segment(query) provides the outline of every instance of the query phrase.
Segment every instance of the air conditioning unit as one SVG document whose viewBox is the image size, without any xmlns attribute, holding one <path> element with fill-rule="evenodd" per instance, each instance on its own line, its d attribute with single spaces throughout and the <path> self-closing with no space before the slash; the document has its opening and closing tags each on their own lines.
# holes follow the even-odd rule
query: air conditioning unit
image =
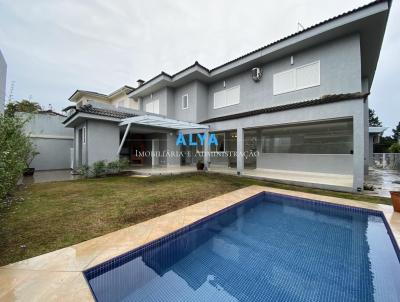
<svg viewBox="0 0 400 302">
<path fill-rule="evenodd" d="M 261 78 L 263 73 L 262 68 L 257 67 L 252 69 L 252 77 L 255 82 L 261 81 L 260 80 Z"/>
</svg>

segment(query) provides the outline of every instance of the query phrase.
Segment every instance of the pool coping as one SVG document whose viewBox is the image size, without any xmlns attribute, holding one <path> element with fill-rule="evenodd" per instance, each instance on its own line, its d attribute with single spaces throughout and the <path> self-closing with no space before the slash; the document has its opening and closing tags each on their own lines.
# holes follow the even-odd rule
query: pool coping
<svg viewBox="0 0 400 302">
<path fill-rule="evenodd" d="M 32 258 L 0 267 L 0 301 L 57 301 L 61 300 L 66 301 L 94 301 L 93 295 L 87 283 L 83 272 L 96 266 L 137 249 L 144 245 L 154 242 L 179 230 L 187 227 L 221 211 L 236 205 L 255 195 L 264 192 L 290 196 L 313 201 L 376 211 L 381 213 L 388 228 L 392 240 L 399 245 L 400 241 L 400 213 L 393 212 L 393 207 L 386 205 L 369 203 L 365 202 L 301 192 L 257 186 L 249 186 L 190 206 L 108 234 L 68 247 Z"/>
</svg>

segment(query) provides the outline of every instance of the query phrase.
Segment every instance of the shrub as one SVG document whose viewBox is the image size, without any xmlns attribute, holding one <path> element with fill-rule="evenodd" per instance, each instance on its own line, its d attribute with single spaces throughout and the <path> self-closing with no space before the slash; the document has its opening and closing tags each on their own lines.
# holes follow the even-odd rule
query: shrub
<svg viewBox="0 0 400 302">
<path fill-rule="evenodd" d="M 106 175 L 107 170 L 106 167 L 106 162 L 103 160 L 101 160 L 93 163 L 91 171 L 94 177 L 100 177 Z"/>
<path fill-rule="evenodd" d="M 400 153 L 400 145 L 399 143 L 396 143 L 392 144 L 389 148 L 389 152 L 394 153 Z"/>
<path fill-rule="evenodd" d="M 104 160 L 95 162 L 92 166 L 82 165 L 78 170 L 79 174 L 86 178 L 95 177 L 99 177 L 107 175 L 113 175 L 118 174 L 129 166 L 129 160 L 127 159 L 120 159 L 122 160 L 118 160 L 107 163 Z"/>
<path fill-rule="evenodd" d="M 78 173 L 86 178 L 90 177 L 90 167 L 87 165 L 83 165 L 79 167 L 78 172 Z"/>
<path fill-rule="evenodd" d="M 27 163 L 36 153 L 34 148 L 30 139 L 24 131 L 23 128 L 26 121 L 19 117 L 0 115 L 0 199 L 4 199 L 15 188 L 19 178 L 21 177 L 23 172 L 27 167 Z"/>
<path fill-rule="evenodd" d="M 117 174 L 121 172 L 122 170 L 126 169 L 129 165 L 129 160 L 127 159 L 122 159 L 114 161 L 108 163 L 107 166 L 107 174 Z"/>
</svg>

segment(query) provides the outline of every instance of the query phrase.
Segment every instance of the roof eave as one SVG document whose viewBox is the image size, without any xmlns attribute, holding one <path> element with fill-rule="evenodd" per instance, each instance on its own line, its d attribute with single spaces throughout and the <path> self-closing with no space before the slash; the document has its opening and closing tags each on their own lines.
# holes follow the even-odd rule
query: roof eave
<svg viewBox="0 0 400 302">
<path fill-rule="evenodd" d="M 65 127 L 74 127 L 76 123 L 76 120 L 80 118 L 87 119 L 99 120 L 113 122 L 119 122 L 123 119 L 113 117 L 109 117 L 96 114 L 93 113 L 81 112 L 78 111 L 73 114 L 65 119 L 62 123 L 63 123 Z"/>
<path fill-rule="evenodd" d="M 209 70 L 203 66 L 193 65 L 171 76 L 163 72 L 143 84 L 128 96 L 133 97 L 139 97 L 154 92 L 167 86 L 171 86 L 173 82 L 189 76 L 196 72 L 195 67 L 201 67 L 203 70 L 203 76 L 207 77 L 210 81 L 232 74 L 259 62 L 266 62 L 270 59 L 281 57 L 289 53 L 309 47 L 318 43 L 322 43 L 337 36 L 344 36 L 343 29 L 347 34 L 356 33 L 356 29 L 352 28 L 352 25 L 362 26 L 359 23 L 366 18 L 383 12 L 387 11 L 386 18 L 389 12 L 391 0 L 383 0 L 370 3 L 362 7 L 327 20 L 310 27 L 300 32 L 291 35 L 228 62 Z M 372 71 L 368 76 L 371 84 L 375 70 L 374 67 Z M 374 45 L 380 49 L 381 41 Z"/>
</svg>

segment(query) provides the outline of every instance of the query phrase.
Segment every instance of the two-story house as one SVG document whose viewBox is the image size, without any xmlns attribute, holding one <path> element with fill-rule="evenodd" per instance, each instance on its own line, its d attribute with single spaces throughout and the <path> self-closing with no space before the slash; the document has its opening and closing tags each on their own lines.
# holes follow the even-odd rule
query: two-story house
<svg viewBox="0 0 400 302">
<path fill-rule="evenodd" d="M 391 0 L 380 0 L 322 22 L 272 43 L 212 69 L 208 69 L 197 62 L 172 76 L 163 72 L 147 81 L 139 81 L 138 87 L 123 91 L 128 97 L 120 107 L 111 97 L 88 92 L 78 91 L 69 99 L 77 104 L 64 122 L 65 126 L 75 128 L 75 165 L 90 164 L 98 160 L 114 160 L 124 155 L 137 165 L 193 165 L 197 160 L 196 155 L 203 154 L 205 166 L 212 170 L 233 170 L 238 173 L 321 187 L 352 191 L 362 190 L 368 163 L 368 98 L 377 64 L 391 4 Z M 218 145 L 176 146 L 176 139 L 179 131 L 186 133 L 206 132 L 216 134 Z M 154 151 L 185 151 L 177 157 Z M 138 156 L 142 151 L 153 151 L 149 158 Z"/>
</svg>

